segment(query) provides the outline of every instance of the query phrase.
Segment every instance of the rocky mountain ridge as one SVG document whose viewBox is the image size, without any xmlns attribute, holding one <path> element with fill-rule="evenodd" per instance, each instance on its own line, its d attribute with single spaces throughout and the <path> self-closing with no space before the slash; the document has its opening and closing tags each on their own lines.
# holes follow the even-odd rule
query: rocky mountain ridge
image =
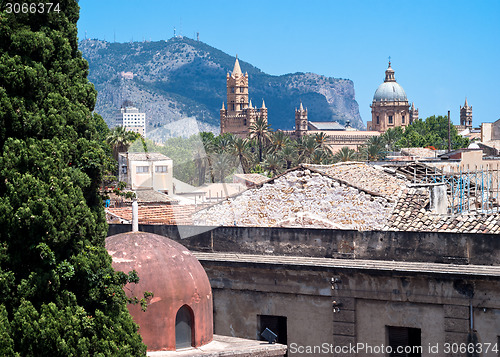
<svg viewBox="0 0 500 357">
<path fill-rule="evenodd" d="M 114 43 L 98 40 L 82 40 L 78 46 L 89 63 L 89 78 L 99 92 L 95 111 L 102 115 L 110 127 L 114 125 L 115 115 L 124 101 L 129 100 L 146 113 L 147 122 L 146 135 L 156 141 L 162 141 L 168 137 L 181 135 L 187 137 L 198 130 L 219 133 L 219 112 L 222 102 L 226 102 L 226 74 L 233 69 L 235 58 L 202 42 L 183 37 L 177 37 L 166 41 L 148 42 Z M 243 71 L 249 73 L 249 94 L 254 104 L 259 106 L 265 100 L 269 115 L 269 121 L 273 129 L 292 129 L 294 125 L 294 109 L 298 107 L 301 101 L 308 109 L 309 121 L 337 121 L 344 124 L 348 119 L 355 128 L 364 128 L 355 99 L 353 82 L 347 79 L 340 79 L 322 76 L 312 73 L 298 73 L 275 76 L 269 75 L 240 59 L 240 64 Z M 185 125 L 185 119 L 196 120 L 197 125 Z"/>
</svg>

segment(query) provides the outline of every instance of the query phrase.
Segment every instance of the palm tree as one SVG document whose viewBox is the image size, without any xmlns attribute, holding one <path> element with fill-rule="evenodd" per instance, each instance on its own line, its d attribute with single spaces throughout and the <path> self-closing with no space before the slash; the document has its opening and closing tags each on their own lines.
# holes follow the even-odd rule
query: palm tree
<svg viewBox="0 0 500 357">
<path fill-rule="evenodd" d="M 273 132 L 271 136 L 270 135 L 271 147 L 272 147 L 274 152 L 277 152 L 283 149 L 290 141 L 290 137 L 283 132 L 284 131 L 278 130 L 280 131 Z"/>
<path fill-rule="evenodd" d="M 249 173 L 249 165 L 252 158 L 251 151 L 250 142 L 246 139 L 236 138 L 233 144 L 232 151 L 233 155 L 235 155 L 241 164 L 244 173 Z"/>
<path fill-rule="evenodd" d="M 367 158 L 367 161 L 377 161 L 385 158 L 386 152 L 385 143 L 383 137 L 379 136 L 374 136 L 369 138 L 361 150 L 363 159 Z"/>
<path fill-rule="evenodd" d="M 324 148 L 326 144 L 327 136 L 324 132 L 319 132 L 321 133 L 315 133 L 314 137 L 317 143 L 320 147 Z"/>
<path fill-rule="evenodd" d="M 341 162 L 356 161 L 358 157 L 358 153 L 354 150 L 349 148 L 350 147 L 344 146 L 346 147 L 343 147 L 333 155 L 333 158 L 335 162 Z"/>
<path fill-rule="evenodd" d="M 215 151 L 219 153 L 226 152 L 231 152 L 233 148 L 234 143 L 236 136 L 235 138 L 234 134 L 229 133 L 225 133 L 225 134 L 219 136 L 215 138 L 214 145 L 215 143 Z"/>
<path fill-rule="evenodd" d="M 126 130 L 126 128 L 122 126 L 117 126 L 111 130 L 109 134 L 106 139 L 107 143 L 112 147 L 113 157 L 118 161 L 118 154 L 122 152 L 126 152 L 132 143 L 136 140 L 142 136 L 137 133 L 130 131 Z"/>
<path fill-rule="evenodd" d="M 218 182 L 224 182 L 225 177 L 234 169 L 235 157 L 229 153 L 225 152 L 221 153 L 213 153 L 211 156 L 211 160 L 212 168 L 214 179 Z"/>
<path fill-rule="evenodd" d="M 250 132 L 250 137 L 257 139 L 259 155 L 258 156 L 259 162 L 262 162 L 262 155 L 264 143 L 268 142 L 270 138 L 270 126 L 267 121 L 267 120 L 260 116 L 255 122 L 251 124 L 249 128 Z"/>
<path fill-rule="evenodd" d="M 294 145 L 290 143 L 290 144 L 286 145 L 280 152 L 279 154 L 281 158 L 285 163 L 285 167 L 287 170 L 291 168 L 297 158 L 297 149 Z"/>
<path fill-rule="evenodd" d="M 316 141 L 314 136 L 310 135 L 305 135 L 299 139 L 297 145 L 299 153 L 300 159 L 303 163 L 310 163 L 311 161 L 312 156 L 316 150 L 319 146 Z"/>
<path fill-rule="evenodd" d="M 403 131 L 401 127 L 397 127 L 395 128 L 389 128 L 382 136 L 386 146 L 389 151 L 394 151 L 396 142 L 398 142 L 403 136 Z"/>
<path fill-rule="evenodd" d="M 274 176 L 276 176 L 276 174 L 280 173 L 282 169 L 282 162 L 278 156 L 274 154 L 268 154 L 266 158 L 263 165 L 265 170 L 269 172 Z"/>
</svg>

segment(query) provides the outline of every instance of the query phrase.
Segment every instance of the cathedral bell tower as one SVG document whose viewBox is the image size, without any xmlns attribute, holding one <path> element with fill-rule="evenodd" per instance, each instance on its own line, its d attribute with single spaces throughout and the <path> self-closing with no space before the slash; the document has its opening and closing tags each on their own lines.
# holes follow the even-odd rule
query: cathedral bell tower
<svg viewBox="0 0 500 357">
<path fill-rule="evenodd" d="M 296 137 L 301 137 L 307 134 L 308 128 L 308 118 L 307 109 L 303 108 L 302 102 L 301 101 L 299 109 L 295 109 L 295 133 Z"/>
<path fill-rule="evenodd" d="M 472 106 L 469 106 L 466 97 L 464 107 L 460 106 L 460 125 L 466 127 L 464 128 L 472 129 Z"/>
</svg>

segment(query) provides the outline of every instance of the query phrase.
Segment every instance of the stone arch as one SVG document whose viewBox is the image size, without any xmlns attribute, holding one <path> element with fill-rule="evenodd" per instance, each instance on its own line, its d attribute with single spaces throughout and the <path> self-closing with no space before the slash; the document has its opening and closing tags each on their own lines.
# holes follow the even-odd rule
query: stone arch
<svg viewBox="0 0 500 357">
<path fill-rule="evenodd" d="M 176 349 L 188 348 L 193 346 L 195 340 L 194 331 L 195 331 L 194 324 L 194 314 L 191 308 L 187 305 L 184 305 L 179 308 L 176 315 L 175 328 L 175 333 Z"/>
</svg>

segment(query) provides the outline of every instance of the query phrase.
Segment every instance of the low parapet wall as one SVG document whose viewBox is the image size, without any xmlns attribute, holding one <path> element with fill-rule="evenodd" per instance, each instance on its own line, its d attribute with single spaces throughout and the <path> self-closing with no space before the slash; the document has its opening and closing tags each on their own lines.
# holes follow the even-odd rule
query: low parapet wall
<svg viewBox="0 0 500 357">
<path fill-rule="evenodd" d="M 192 251 L 221 252 L 234 252 L 238 253 L 301 256 L 335 258 L 427 262 L 455 264 L 500 265 L 500 236 L 492 234 L 479 234 L 388 231 L 363 231 L 299 228 L 239 227 L 216 227 L 182 226 L 182 236 L 190 236 L 182 240 L 177 225 L 140 225 L 138 230 L 166 236 L 179 242 Z M 111 224 L 107 235 L 111 235 L 131 231 L 131 225 Z"/>
</svg>

